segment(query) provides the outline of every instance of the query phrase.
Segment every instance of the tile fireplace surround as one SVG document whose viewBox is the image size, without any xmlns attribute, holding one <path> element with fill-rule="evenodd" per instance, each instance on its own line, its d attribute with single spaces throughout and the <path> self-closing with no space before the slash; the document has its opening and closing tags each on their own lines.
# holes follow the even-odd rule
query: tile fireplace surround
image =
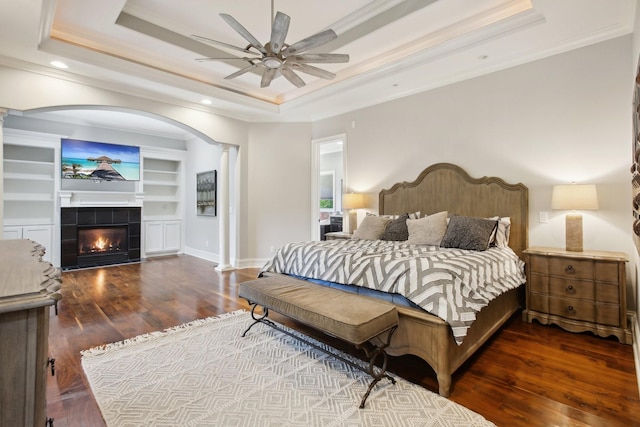
<svg viewBox="0 0 640 427">
<path fill-rule="evenodd" d="M 62 207 L 61 212 L 61 269 L 68 269 L 82 268 L 140 261 L 141 254 L 141 207 Z M 86 249 L 87 244 L 80 244 L 79 239 L 79 231 L 96 230 L 89 235 L 104 231 L 104 238 L 90 250 Z M 114 241 L 112 230 L 124 230 L 124 236 L 123 241 Z"/>
</svg>

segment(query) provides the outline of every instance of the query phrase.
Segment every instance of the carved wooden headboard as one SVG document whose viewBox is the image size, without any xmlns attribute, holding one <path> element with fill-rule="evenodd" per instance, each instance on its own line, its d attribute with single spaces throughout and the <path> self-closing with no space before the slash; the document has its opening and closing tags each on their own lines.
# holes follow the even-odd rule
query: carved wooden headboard
<svg viewBox="0 0 640 427">
<path fill-rule="evenodd" d="M 528 247 L 528 188 L 522 184 L 509 184 L 500 178 L 492 177 L 472 178 L 461 168 L 453 164 L 439 163 L 428 167 L 412 182 L 403 182 L 395 184 L 389 189 L 382 190 L 379 194 L 379 214 L 399 214 L 419 211 L 423 214 L 431 214 L 446 210 L 450 215 L 459 215 L 480 217 L 505 216 L 511 217 L 511 228 L 509 245 L 518 256 L 522 257 L 522 251 Z"/>
</svg>

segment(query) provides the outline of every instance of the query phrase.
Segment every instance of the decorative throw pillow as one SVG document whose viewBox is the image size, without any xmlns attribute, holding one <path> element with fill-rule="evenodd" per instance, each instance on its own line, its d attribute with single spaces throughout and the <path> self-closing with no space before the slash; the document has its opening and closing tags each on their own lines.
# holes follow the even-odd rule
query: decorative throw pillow
<svg viewBox="0 0 640 427">
<path fill-rule="evenodd" d="M 407 243 L 418 245 L 428 245 L 439 246 L 447 229 L 447 211 L 443 211 L 425 217 L 420 219 L 407 219 L 406 223 L 408 230 L 408 239 Z"/>
<path fill-rule="evenodd" d="M 450 218 L 448 226 L 444 237 L 440 245 L 441 247 L 450 248 L 455 248 L 480 251 L 486 250 L 489 246 L 491 236 L 497 225 L 497 221 L 481 218 L 459 216 L 455 216 Z"/>
<path fill-rule="evenodd" d="M 369 240 L 378 240 L 384 231 L 387 224 L 391 221 L 390 219 L 377 216 L 373 215 L 367 215 L 359 226 L 356 230 L 352 238 L 354 239 Z"/>
<path fill-rule="evenodd" d="M 395 241 L 406 241 L 408 238 L 407 220 L 409 219 L 409 214 L 405 213 L 406 214 L 401 215 L 396 219 L 392 220 L 387 224 L 385 229 L 381 236 L 380 235 L 380 240 Z"/>
<path fill-rule="evenodd" d="M 409 214 L 409 219 L 416 219 L 420 218 L 420 211 L 416 211 L 418 212 L 413 212 Z M 400 218 L 400 215 L 379 215 L 384 218 L 396 219 Z M 374 215 L 372 214 L 366 214 L 369 215 Z"/>
<path fill-rule="evenodd" d="M 500 217 L 496 216 L 487 219 L 499 221 L 491 239 L 491 245 L 499 247 L 508 247 L 510 232 L 510 228 L 511 224 L 510 217 Z"/>
</svg>

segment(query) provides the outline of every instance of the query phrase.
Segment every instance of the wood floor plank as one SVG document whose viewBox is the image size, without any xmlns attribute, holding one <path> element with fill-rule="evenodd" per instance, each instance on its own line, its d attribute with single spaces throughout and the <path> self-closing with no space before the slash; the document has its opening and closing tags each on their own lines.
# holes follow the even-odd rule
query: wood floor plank
<svg viewBox="0 0 640 427">
<path fill-rule="evenodd" d="M 640 405 L 632 347 L 588 334 L 573 334 L 556 327 L 524 322 L 515 315 L 489 342 L 454 374 L 450 399 L 482 415 L 499 426 L 640 426 Z M 170 327 L 194 320 L 250 307 L 237 294 L 237 284 L 257 277 L 258 269 L 244 269 L 227 272 L 216 272 L 212 263 L 188 255 L 155 258 L 136 264 L 63 272 L 62 300 L 56 317 L 51 309 L 50 330 L 50 356 L 56 358 L 56 376 L 49 378 L 47 395 L 49 416 L 55 417 L 55 426 L 103 427 L 104 423 L 81 368 L 79 355 L 82 350 Z M 390 357 L 389 370 L 434 392 L 438 389 L 434 372 L 425 362 L 414 356 Z M 357 349 L 274 313 L 273 319 L 360 357 Z"/>
</svg>

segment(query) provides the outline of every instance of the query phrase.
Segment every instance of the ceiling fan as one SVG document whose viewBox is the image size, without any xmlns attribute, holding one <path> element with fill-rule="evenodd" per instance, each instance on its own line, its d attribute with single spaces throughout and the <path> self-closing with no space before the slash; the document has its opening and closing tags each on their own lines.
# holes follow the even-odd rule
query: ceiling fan
<svg viewBox="0 0 640 427">
<path fill-rule="evenodd" d="M 198 61 L 233 60 L 247 61 L 249 65 L 225 77 L 225 79 L 232 79 L 255 69 L 262 68 L 261 88 L 270 86 L 272 80 L 280 74 L 297 87 L 302 87 L 306 84 L 296 72 L 301 72 L 317 77 L 330 80 L 334 78 L 336 74 L 311 65 L 309 63 L 345 63 L 349 61 L 349 55 L 345 54 L 313 53 L 303 53 L 323 45 L 337 38 L 337 34 L 332 29 L 328 29 L 308 37 L 291 45 L 285 44 L 290 22 L 290 17 L 282 12 L 277 12 L 272 20 L 271 39 L 265 44 L 260 43 L 252 34 L 230 15 L 222 13 L 220 15 L 236 32 L 249 42 L 248 46 L 244 48 L 196 35 L 190 35 L 193 39 L 210 44 L 216 45 L 243 52 L 246 56 L 242 56 L 198 58 Z M 272 15 L 273 17 L 273 0 L 271 4 Z"/>
</svg>

